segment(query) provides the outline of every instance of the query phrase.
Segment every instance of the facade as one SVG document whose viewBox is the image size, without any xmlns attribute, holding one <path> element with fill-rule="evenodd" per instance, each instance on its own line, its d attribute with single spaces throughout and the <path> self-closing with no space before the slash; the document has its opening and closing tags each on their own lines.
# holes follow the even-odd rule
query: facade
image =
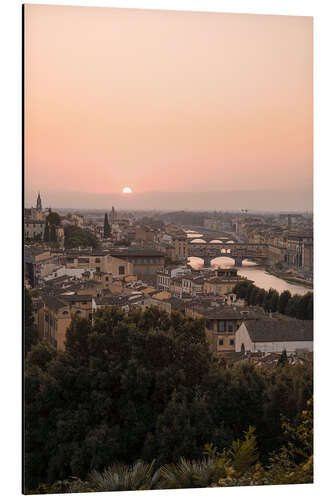
<svg viewBox="0 0 333 500">
<path fill-rule="evenodd" d="M 24 222 L 24 235 L 25 239 L 36 239 L 43 240 L 45 228 L 45 222 L 44 220 L 32 219 L 25 219 Z"/>
<path fill-rule="evenodd" d="M 132 270 L 125 274 L 134 274 L 141 280 L 155 281 L 156 273 L 164 267 L 164 254 L 154 249 L 142 248 L 132 248 L 120 249 L 113 249 L 109 252 L 113 258 L 121 259 L 132 265 Z"/>
<path fill-rule="evenodd" d="M 174 248 L 174 256 L 175 260 L 182 261 L 187 261 L 187 260 L 189 256 L 188 239 L 186 234 L 174 234 L 176 235 L 172 235 L 172 245 Z"/>
<path fill-rule="evenodd" d="M 47 263 L 52 264 L 54 259 L 51 255 L 50 251 L 42 248 L 31 246 L 24 246 L 24 277 L 30 287 L 34 288 L 39 285 L 42 277 L 42 269 Z"/>
<path fill-rule="evenodd" d="M 95 252 L 82 251 L 80 252 L 71 252 L 66 254 L 64 259 L 66 267 L 73 268 L 95 269 L 98 272 L 103 272 L 112 274 L 115 277 L 123 277 L 127 275 L 133 274 L 133 267 L 130 262 L 119 257 L 109 255 L 108 253 L 95 251 Z"/>
<path fill-rule="evenodd" d="M 237 269 L 218 269 L 215 276 L 208 278 L 204 279 L 203 289 L 204 293 L 210 295 L 223 296 L 228 294 L 232 292 L 235 285 L 242 279 L 237 273 Z"/>
<path fill-rule="evenodd" d="M 42 295 L 43 311 L 42 326 L 43 324 L 42 335 L 43 339 L 49 342 L 58 350 L 65 350 L 66 333 L 69 326 L 74 315 L 78 315 L 85 318 L 90 319 L 92 318 L 92 297 L 89 295 L 64 295 L 60 296 L 46 295 Z M 38 329 L 40 332 L 40 325 L 38 325 Z"/>
<path fill-rule="evenodd" d="M 153 242 L 155 239 L 155 234 L 154 230 L 146 226 L 136 226 L 135 231 L 135 240 L 138 241 L 149 242 Z"/>
<path fill-rule="evenodd" d="M 282 353 L 285 349 L 288 354 L 306 352 L 313 352 L 313 321 L 307 321 L 291 319 L 285 320 L 261 319 L 255 322 L 244 321 L 235 334 L 236 340 L 236 352 L 252 352 L 275 353 Z"/>
<path fill-rule="evenodd" d="M 235 351 L 235 334 L 246 317 L 250 322 L 255 320 L 260 316 L 251 311 L 226 305 L 221 302 L 215 302 L 213 298 L 205 300 L 200 299 L 198 302 L 190 302 L 185 305 L 185 314 L 192 317 L 205 319 L 205 329 L 207 341 L 211 352 L 217 355 L 227 355 Z"/>
</svg>

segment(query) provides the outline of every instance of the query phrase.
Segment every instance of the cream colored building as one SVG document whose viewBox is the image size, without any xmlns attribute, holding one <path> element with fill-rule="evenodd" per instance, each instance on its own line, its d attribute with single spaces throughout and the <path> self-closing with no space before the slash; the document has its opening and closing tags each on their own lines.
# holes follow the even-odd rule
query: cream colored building
<svg viewBox="0 0 333 500">
<path fill-rule="evenodd" d="M 109 255 L 104 252 L 82 252 L 68 253 L 65 257 L 66 266 L 70 268 L 92 268 L 99 272 L 110 274 L 114 277 L 123 277 L 129 275 L 133 275 L 133 263 L 119 257 Z"/>
<path fill-rule="evenodd" d="M 244 321 L 237 330 L 235 335 L 236 341 L 236 352 L 251 352 L 274 353 L 282 353 L 285 349 L 288 354 L 306 352 L 313 352 L 313 321 L 307 321 L 291 319 L 285 320 L 261 319 L 255 322 Z"/>
</svg>

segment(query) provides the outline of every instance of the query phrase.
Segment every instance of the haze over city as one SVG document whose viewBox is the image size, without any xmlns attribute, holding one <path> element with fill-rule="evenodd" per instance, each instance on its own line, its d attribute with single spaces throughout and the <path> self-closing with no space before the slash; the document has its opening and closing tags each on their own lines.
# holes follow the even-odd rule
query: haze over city
<svg viewBox="0 0 333 500">
<path fill-rule="evenodd" d="M 219 14 L 36 5 L 26 5 L 25 10 L 25 185 L 26 206 L 33 205 L 38 190 L 52 207 L 127 208 L 234 210 L 240 208 L 271 210 L 312 210 L 313 145 L 312 140 L 312 18 L 303 17 Z M 124 186 L 130 186 L 132 194 L 122 194 Z"/>
</svg>

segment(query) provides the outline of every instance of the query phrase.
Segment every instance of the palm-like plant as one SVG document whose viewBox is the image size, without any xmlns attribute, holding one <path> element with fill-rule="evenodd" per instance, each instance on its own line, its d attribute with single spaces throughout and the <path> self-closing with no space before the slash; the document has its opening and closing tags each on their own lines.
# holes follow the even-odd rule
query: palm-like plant
<svg viewBox="0 0 333 500">
<path fill-rule="evenodd" d="M 160 469 L 154 470 L 155 461 L 154 460 L 150 463 L 146 463 L 139 460 L 130 466 L 122 464 L 114 464 L 105 469 L 103 472 L 92 471 L 89 475 L 88 480 L 93 489 L 100 491 L 120 491 L 137 490 L 154 489 L 156 488 L 160 478 Z"/>
<path fill-rule="evenodd" d="M 182 457 L 177 464 L 172 464 L 161 467 L 161 488 L 184 488 L 207 487 L 213 483 L 219 475 L 219 465 L 217 459 L 206 457 L 200 460 L 188 460 Z"/>
</svg>

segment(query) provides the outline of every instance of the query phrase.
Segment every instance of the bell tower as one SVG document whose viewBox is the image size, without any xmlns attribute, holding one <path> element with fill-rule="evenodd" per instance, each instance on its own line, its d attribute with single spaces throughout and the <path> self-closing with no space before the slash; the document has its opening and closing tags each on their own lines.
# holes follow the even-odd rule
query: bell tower
<svg viewBox="0 0 333 500">
<path fill-rule="evenodd" d="M 37 211 L 42 211 L 42 204 L 40 194 L 38 191 L 37 203 L 36 206 Z"/>
</svg>

